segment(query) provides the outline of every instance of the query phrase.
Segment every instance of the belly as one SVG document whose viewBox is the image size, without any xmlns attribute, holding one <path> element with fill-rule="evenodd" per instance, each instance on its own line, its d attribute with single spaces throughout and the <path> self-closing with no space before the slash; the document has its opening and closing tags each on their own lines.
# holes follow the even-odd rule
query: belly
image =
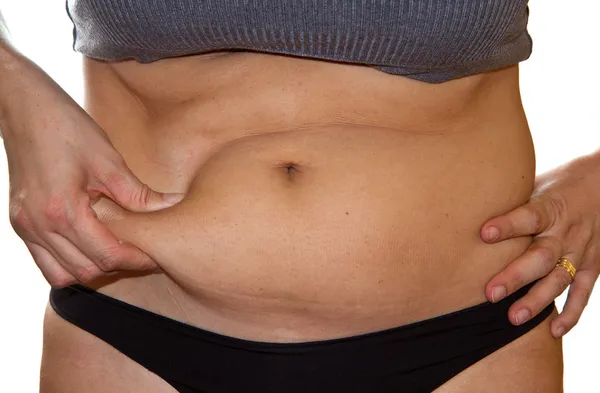
<svg viewBox="0 0 600 393">
<path fill-rule="evenodd" d="M 270 341 L 300 341 L 345 336 L 401 325 L 484 302 L 484 283 L 522 252 L 531 242 L 530 236 L 489 245 L 480 240 L 479 231 L 484 221 L 524 203 L 531 193 L 535 169 L 534 150 L 520 103 L 508 103 L 510 116 L 489 106 L 453 122 L 417 121 L 401 111 L 383 114 L 395 121 L 387 124 L 352 121 L 320 121 L 286 124 L 275 110 L 264 123 L 249 115 L 248 128 L 222 126 L 224 131 L 211 137 L 189 118 L 205 110 L 206 102 L 189 104 L 178 118 L 163 116 L 144 130 L 147 139 L 134 145 L 110 126 L 105 128 L 136 174 L 152 186 L 167 191 L 186 191 L 186 196 L 180 204 L 159 212 L 113 214 L 120 209 L 106 200 L 97 205 L 100 216 L 118 236 L 148 252 L 162 268 L 165 274 L 140 277 L 122 276 L 89 284 L 102 292 L 179 320 L 236 337 Z M 155 162 L 166 156 L 170 166 Z M 315 106 L 309 116 L 322 110 Z M 227 125 L 227 116 L 217 115 Z M 244 106 L 237 115 L 244 117 Z"/>
</svg>

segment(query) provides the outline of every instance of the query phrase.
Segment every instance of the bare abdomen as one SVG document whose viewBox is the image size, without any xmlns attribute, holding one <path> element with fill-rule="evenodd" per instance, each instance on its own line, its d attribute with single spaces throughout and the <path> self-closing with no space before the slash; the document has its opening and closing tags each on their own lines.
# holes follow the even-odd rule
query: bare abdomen
<svg viewBox="0 0 600 393">
<path fill-rule="evenodd" d="M 533 147 L 519 97 L 517 66 L 437 85 L 428 85 L 363 67 L 287 57 L 240 52 L 212 59 L 196 56 L 160 61 L 148 66 L 127 62 L 111 65 L 86 58 L 87 108 L 140 179 L 159 191 L 188 191 L 184 202 L 168 210 L 149 214 L 118 214 L 106 223 L 119 235 L 132 241 L 154 256 L 167 273 L 154 275 L 125 274 L 88 284 L 104 293 L 177 320 L 225 334 L 253 340 L 287 342 L 326 339 L 385 329 L 485 302 L 484 287 L 488 279 L 528 248 L 530 236 L 490 245 L 482 243 L 478 230 L 486 220 L 524 203 L 532 191 L 535 168 Z M 75 391 L 114 392 L 145 390 L 173 392 L 168 384 L 101 340 L 63 320 L 49 307 L 46 314 L 41 392 Z M 530 332 L 472 366 L 435 392 L 560 392 L 562 383 L 561 345 L 549 335 L 550 317 Z M 105 199 L 103 209 L 116 208 Z"/>
<path fill-rule="evenodd" d="M 214 150 L 189 178 L 186 198 L 174 208 L 148 214 L 127 214 L 125 219 L 107 221 L 116 234 L 147 251 L 178 286 L 177 305 L 186 311 L 177 317 L 207 329 L 258 340 L 320 339 L 366 332 L 407 323 L 484 302 L 484 283 L 531 244 L 528 237 L 488 246 L 479 237 L 480 226 L 489 218 L 524 203 L 531 192 L 534 168 L 533 151 L 527 128 L 519 125 L 501 131 L 484 123 L 477 129 L 455 127 L 442 134 L 420 135 L 400 130 L 350 126 L 316 127 L 250 136 L 231 141 Z M 135 303 L 135 291 L 128 290 L 129 301 Z"/>
</svg>

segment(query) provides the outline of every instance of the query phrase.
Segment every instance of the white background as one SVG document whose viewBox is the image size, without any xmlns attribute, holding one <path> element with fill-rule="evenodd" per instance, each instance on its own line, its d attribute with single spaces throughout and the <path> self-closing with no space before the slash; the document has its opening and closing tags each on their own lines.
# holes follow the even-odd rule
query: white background
<svg viewBox="0 0 600 393">
<path fill-rule="evenodd" d="M 600 147 L 600 29 L 599 24 L 600 2 L 593 0 L 531 0 L 530 5 L 530 31 L 534 41 L 534 49 L 531 59 L 521 64 L 521 82 L 523 99 L 535 144 L 537 159 L 537 174 Z M 8 219 L 8 173 L 4 154 L 0 154 L 0 283 L 0 392 L 37 392 L 41 344 L 42 318 L 49 288 L 20 239 L 13 232 Z M 21 50 L 36 62 L 80 103 L 83 96 L 80 56 L 72 52 L 72 27 L 65 11 L 64 0 L 0 0 L 0 7 L 10 27 L 14 41 Z M 600 346 L 600 290 L 597 289 L 578 325 L 564 338 L 565 368 L 565 393 L 600 392 L 598 353 Z M 564 303 L 566 292 L 557 301 L 560 310 Z"/>
</svg>

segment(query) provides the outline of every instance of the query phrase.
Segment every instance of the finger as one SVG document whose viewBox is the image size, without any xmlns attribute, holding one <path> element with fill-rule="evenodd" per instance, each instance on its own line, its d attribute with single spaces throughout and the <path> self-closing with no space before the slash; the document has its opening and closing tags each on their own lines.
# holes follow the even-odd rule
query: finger
<svg viewBox="0 0 600 393">
<path fill-rule="evenodd" d="M 513 303 L 509 309 L 509 320 L 515 325 L 519 325 L 527 321 L 539 313 L 553 301 L 564 292 L 564 290 L 571 284 L 572 279 L 567 270 L 561 267 L 555 267 L 547 276 L 543 278 L 532 287 L 527 294 Z"/>
<path fill-rule="evenodd" d="M 480 231 L 481 239 L 487 242 L 496 242 L 515 237 L 538 234 L 543 232 L 552 226 L 554 219 L 553 214 L 548 204 L 542 200 L 534 200 L 522 205 L 511 211 L 503 215 L 492 218 L 484 223 Z"/>
<path fill-rule="evenodd" d="M 67 239 L 58 233 L 49 233 L 46 241 L 51 247 L 54 252 L 53 254 L 59 256 L 61 260 L 60 262 L 63 268 L 76 278 L 78 282 L 85 283 L 99 277 L 105 276 L 108 274 L 102 270 Z"/>
<path fill-rule="evenodd" d="M 591 271 L 578 271 L 573 282 L 570 287 L 566 302 L 562 312 L 552 321 L 551 330 L 554 337 L 559 338 L 571 330 L 578 322 L 588 302 L 594 287 L 594 284 L 597 278 L 597 274 Z"/>
<path fill-rule="evenodd" d="M 172 206 L 180 202 L 186 194 L 182 193 L 161 193 L 152 189 L 147 185 L 141 182 L 124 163 L 118 170 L 106 175 L 103 181 L 104 188 L 102 191 L 121 206 L 128 210 L 135 212 L 146 212 L 164 209 Z"/>
<path fill-rule="evenodd" d="M 558 259 L 565 254 L 561 243 L 556 236 L 539 236 L 534 238 L 532 243 L 524 253 L 512 262 L 501 272 L 488 282 L 486 289 L 486 296 L 490 302 L 494 303 L 515 292 L 524 286 L 536 280 L 549 274 L 554 268 Z"/>
<path fill-rule="evenodd" d="M 78 282 L 77 279 L 66 270 L 61 265 L 52 254 L 39 244 L 27 241 L 25 244 L 47 282 L 53 287 L 58 288 L 65 287 Z"/>
<path fill-rule="evenodd" d="M 98 267 L 105 272 L 111 272 L 117 270 L 155 270 L 157 267 L 155 262 L 145 253 L 133 245 L 125 242 L 120 242 L 118 238 L 112 233 L 108 227 L 97 218 L 95 213 L 91 208 L 89 205 L 77 207 L 80 212 L 77 216 L 78 217 L 71 230 L 61 234 L 73 244 Z"/>
<path fill-rule="evenodd" d="M 104 223 L 109 224 L 116 222 L 122 222 L 127 220 L 129 215 L 134 214 L 141 216 L 145 214 L 151 214 L 154 212 L 144 213 L 133 213 L 118 205 L 117 203 L 110 199 L 105 197 L 101 197 L 90 202 L 90 207 L 93 211 L 97 219 Z"/>
<path fill-rule="evenodd" d="M 151 257 L 158 264 L 172 258 L 172 252 L 166 250 L 173 250 L 175 246 L 173 237 L 162 235 L 166 233 L 172 233 L 178 230 L 184 216 L 188 215 L 188 211 L 177 211 L 173 209 L 142 213 L 130 212 L 124 209 L 108 198 L 101 198 L 93 203 L 92 208 L 96 214 L 98 220 L 102 222 L 119 240 L 137 247 Z M 186 242 L 181 238 L 180 241 Z"/>
<path fill-rule="evenodd" d="M 132 244 L 145 251 L 154 249 L 153 245 L 157 242 L 154 236 L 154 232 L 147 229 L 152 228 L 156 228 L 163 215 L 159 212 L 137 213 L 131 212 L 123 208 L 108 198 L 101 197 L 97 200 L 92 202 L 91 207 L 95 214 L 97 219 L 105 225 L 120 241 Z"/>
</svg>

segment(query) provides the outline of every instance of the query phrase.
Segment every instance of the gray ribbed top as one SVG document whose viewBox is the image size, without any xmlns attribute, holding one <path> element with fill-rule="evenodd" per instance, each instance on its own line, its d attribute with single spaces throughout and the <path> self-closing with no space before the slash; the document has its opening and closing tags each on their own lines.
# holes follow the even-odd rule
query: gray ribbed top
<svg viewBox="0 0 600 393">
<path fill-rule="evenodd" d="M 388 73 L 402 75 L 419 80 L 436 83 L 514 64 L 529 58 L 533 46 L 527 31 L 528 0 L 67 0 L 67 10 L 74 24 L 74 50 L 93 58 L 110 61 L 133 59 L 145 63 L 164 58 L 222 50 L 244 50 L 283 54 L 368 65 Z"/>
</svg>

